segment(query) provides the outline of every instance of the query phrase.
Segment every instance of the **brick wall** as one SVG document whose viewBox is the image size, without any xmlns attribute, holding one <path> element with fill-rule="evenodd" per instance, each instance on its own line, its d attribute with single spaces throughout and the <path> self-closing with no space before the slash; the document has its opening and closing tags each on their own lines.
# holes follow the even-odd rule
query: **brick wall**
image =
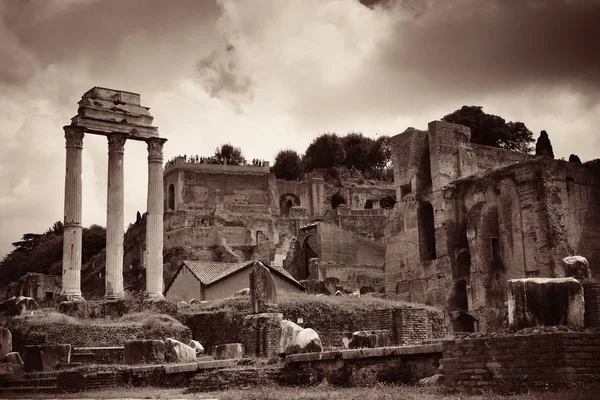
<svg viewBox="0 0 600 400">
<path fill-rule="evenodd" d="M 582 282 L 584 292 L 585 308 L 584 319 L 585 319 L 584 323 L 586 327 L 600 327 L 600 282 L 586 282 Z"/>
<path fill-rule="evenodd" d="M 536 386 L 560 386 L 579 381 L 600 380 L 600 332 L 553 332 L 538 334 L 495 336 L 479 338 L 467 338 L 444 343 L 443 365 L 446 382 L 450 385 L 469 387 L 486 387 L 511 390 Z"/>
<path fill-rule="evenodd" d="M 303 321 L 301 326 L 305 328 L 312 328 L 318 333 L 325 348 L 343 347 L 342 339 L 343 333 L 364 330 L 389 330 L 393 345 L 417 344 L 427 340 L 440 338 L 445 336 L 444 316 L 442 312 L 437 310 L 414 307 L 402 306 L 396 308 L 364 309 L 350 310 L 318 302 L 314 302 L 307 306 L 298 307 L 294 304 L 279 304 L 279 311 L 283 314 L 283 318 L 296 323 L 300 317 Z M 220 311 L 189 314 L 184 317 L 184 322 L 192 331 L 193 338 L 199 341 L 206 348 L 221 344 L 243 342 L 243 325 L 247 312 L 242 311 L 230 312 Z"/>
</svg>

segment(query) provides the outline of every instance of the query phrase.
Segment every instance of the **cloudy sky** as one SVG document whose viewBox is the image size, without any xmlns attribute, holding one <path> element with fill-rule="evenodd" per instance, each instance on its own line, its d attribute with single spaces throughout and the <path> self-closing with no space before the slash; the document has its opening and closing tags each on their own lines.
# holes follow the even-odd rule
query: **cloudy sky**
<svg viewBox="0 0 600 400">
<path fill-rule="evenodd" d="M 179 154 L 211 155 L 217 145 L 229 141 L 241 147 L 246 157 L 272 160 L 279 149 L 290 148 L 302 151 L 319 132 L 360 131 L 370 136 L 397 134 L 409 126 L 421 127 L 464 105 L 483 105 L 486 112 L 524 123 L 537 135 L 542 128 L 549 132 L 557 158 L 576 153 L 584 161 L 600 157 L 600 53 L 597 41 L 600 36 L 600 0 L 387 0 L 385 7 L 368 8 L 356 0 L 0 0 L 0 256 L 25 232 L 41 232 L 63 216 L 65 150 L 62 126 L 70 122 L 82 94 L 95 85 L 141 93 L 142 105 L 149 106 L 162 135 L 170 140 L 165 144 L 165 160 Z M 83 179 L 83 224 L 105 224 L 107 148 L 105 137 L 88 135 L 84 138 Z M 125 153 L 126 222 L 134 220 L 136 211 L 145 211 L 147 177 L 146 148 L 142 142 L 128 142 Z"/>
</svg>

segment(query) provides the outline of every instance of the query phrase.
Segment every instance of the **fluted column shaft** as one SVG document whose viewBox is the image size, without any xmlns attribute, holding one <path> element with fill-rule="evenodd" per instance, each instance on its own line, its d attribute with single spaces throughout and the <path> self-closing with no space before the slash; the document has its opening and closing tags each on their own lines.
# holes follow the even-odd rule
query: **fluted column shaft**
<svg viewBox="0 0 600 400">
<path fill-rule="evenodd" d="M 107 206 L 106 245 L 105 298 L 110 299 L 124 298 L 123 277 L 123 264 L 124 218 L 124 167 L 123 163 L 124 155 L 124 147 L 127 136 L 126 134 L 115 133 L 107 136 L 108 142 L 108 161 Z"/>
<path fill-rule="evenodd" d="M 166 139 L 157 138 L 147 139 L 148 149 L 148 189 L 147 206 L 146 229 L 146 285 L 147 297 L 151 299 L 164 299 L 163 292 L 163 223 L 164 201 L 163 176 L 163 155 L 162 148 Z"/>
<path fill-rule="evenodd" d="M 66 164 L 64 210 L 64 220 L 62 290 L 61 295 L 68 300 L 83 300 L 81 289 L 82 236 L 82 227 L 81 223 L 82 215 L 82 154 L 84 129 L 74 126 L 64 126 L 66 145 Z"/>
</svg>

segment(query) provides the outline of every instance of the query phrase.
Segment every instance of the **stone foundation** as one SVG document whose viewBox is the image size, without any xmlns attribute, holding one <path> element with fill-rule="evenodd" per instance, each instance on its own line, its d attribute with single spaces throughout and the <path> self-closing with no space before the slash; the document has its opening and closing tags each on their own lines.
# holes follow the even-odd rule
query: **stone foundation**
<svg viewBox="0 0 600 400">
<path fill-rule="evenodd" d="M 249 315 L 245 317 L 241 335 L 243 344 L 248 357 L 264 357 L 269 358 L 277 356 L 279 351 L 279 343 L 281 332 L 281 322 L 283 318 L 283 314 L 279 313 L 264 313 Z"/>
<path fill-rule="evenodd" d="M 585 306 L 584 322 L 586 327 L 592 327 L 596 328 L 600 327 L 600 282 L 595 282 L 583 281 L 582 284 L 584 292 Z"/>
<path fill-rule="evenodd" d="M 471 338 L 444 342 L 443 367 L 446 383 L 451 386 L 478 388 L 490 388 L 506 390 L 516 390 L 534 387 L 563 386 L 578 382 L 600 380 L 600 333 L 576 332 L 557 332 L 548 333 Z"/>
</svg>

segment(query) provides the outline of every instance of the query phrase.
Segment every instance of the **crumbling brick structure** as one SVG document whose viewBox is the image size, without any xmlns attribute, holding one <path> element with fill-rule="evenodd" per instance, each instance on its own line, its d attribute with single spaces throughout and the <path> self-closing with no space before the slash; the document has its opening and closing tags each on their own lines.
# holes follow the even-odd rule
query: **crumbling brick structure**
<svg viewBox="0 0 600 400">
<path fill-rule="evenodd" d="M 565 276 L 560 260 L 567 255 L 579 254 L 588 258 L 593 275 L 600 273 L 600 170 L 597 166 L 550 159 L 470 143 L 470 130 L 466 127 L 434 120 L 425 132 L 411 128 L 392 138 L 392 147 L 396 188 L 398 203 L 388 218 L 386 230 L 386 255 L 385 260 L 386 292 L 390 297 L 437 306 L 446 310 L 448 326 L 455 331 L 492 331 L 502 327 L 506 317 L 506 280 L 515 278 Z"/>
</svg>

